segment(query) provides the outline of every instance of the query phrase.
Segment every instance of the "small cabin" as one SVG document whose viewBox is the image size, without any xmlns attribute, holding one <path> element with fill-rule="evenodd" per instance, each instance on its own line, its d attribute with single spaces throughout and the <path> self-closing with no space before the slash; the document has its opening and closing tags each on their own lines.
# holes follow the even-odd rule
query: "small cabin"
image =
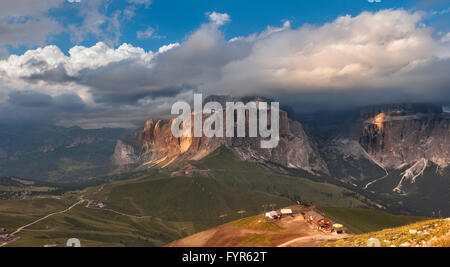
<svg viewBox="0 0 450 267">
<path fill-rule="evenodd" d="M 276 219 L 280 216 L 279 215 L 276 211 L 269 211 L 271 212 L 266 212 L 265 216 L 268 218 L 272 219 Z"/>
</svg>

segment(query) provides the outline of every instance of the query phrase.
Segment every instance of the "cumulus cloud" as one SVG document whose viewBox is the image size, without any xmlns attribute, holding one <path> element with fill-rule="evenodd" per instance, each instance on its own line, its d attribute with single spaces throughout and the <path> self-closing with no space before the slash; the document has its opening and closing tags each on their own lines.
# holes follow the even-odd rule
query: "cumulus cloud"
<svg viewBox="0 0 450 267">
<path fill-rule="evenodd" d="M 244 86 L 247 90 L 256 93 L 261 91 L 273 89 L 293 92 L 314 90 L 333 89 L 343 89 L 396 87 L 401 84 L 406 85 L 408 79 L 416 79 L 407 76 L 417 68 L 443 59 L 436 53 L 438 44 L 433 38 L 430 29 L 420 25 L 421 16 L 418 12 L 413 14 L 400 10 L 396 11 L 386 10 L 374 14 L 365 12 L 356 17 L 345 16 L 319 27 L 311 27 L 307 26 L 294 30 L 286 30 L 274 33 L 260 40 L 255 43 L 249 56 L 240 60 L 232 62 L 223 68 L 222 78 L 216 87 L 235 88 L 239 83 L 241 90 Z"/>
<path fill-rule="evenodd" d="M 399 10 L 383 10 L 375 13 L 364 12 L 357 16 L 342 16 L 331 22 L 315 26 L 307 25 L 293 30 L 288 20 L 278 27 L 269 26 L 264 31 L 246 36 L 240 36 L 227 40 L 218 27 L 230 18 L 215 14 L 209 23 L 203 25 L 180 44 L 176 43 L 164 46 L 154 53 L 126 43 L 116 48 L 103 42 L 91 47 L 76 46 L 66 55 L 55 45 L 28 51 L 20 56 L 14 55 L 5 60 L 0 60 L 0 100 L 9 105 L 34 102 L 29 100 L 25 101 L 23 95 L 14 95 L 18 91 L 32 91 L 48 95 L 52 98 L 52 107 L 63 106 L 66 100 L 72 104 L 70 116 L 57 120 L 64 125 L 76 124 L 87 127 L 135 124 L 146 117 L 168 114 L 169 105 L 174 99 L 187 98 L 196 90 L 205 94 L 256 95 L 273 97 L 310 107 L 337 105 L 371 104 L 377 102 L 430 101 L 450 101 L 450 93 L 447 86 L 450 82 L 450 44 L 445 38 L 434 33 L 432 29 L 424 25 L 422 14 Z M 44 97 L 35 95 L 31 99 L 40 99 L 43 103 Z M 80 104 L 83 112 L 74 112 Z"/>
<path fill-rule="evenodd" d="M 214 24 L 220 26 L 225 24 L 226 23 L 230 22 L 231 20 L 229 15 L 225 13 L 210 12 L 208 13 L 207 13 L 209 20 Z"/>
</svg>

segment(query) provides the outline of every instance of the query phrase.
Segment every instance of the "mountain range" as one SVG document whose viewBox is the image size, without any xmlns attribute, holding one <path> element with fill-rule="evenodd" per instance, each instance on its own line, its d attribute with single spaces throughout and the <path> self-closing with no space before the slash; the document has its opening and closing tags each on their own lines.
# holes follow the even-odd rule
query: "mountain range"
<svg viewBox="0 0 450 267">
<path fill-rule="evenodd" d="M 307 177 L 317 181 L 323 181 L 345 187 L 376 201 L 386 208 L 396 212 L 429 216 L 433 213 L 449 214 L 450 156 L 450 114 L 444 111 L 441 106 L 429 104 L 389 104 L 344 111 L 322 112 L 306 115 L 293 115 L 290 109 L 280 110 L 280 144 L 272 149 L 263 149 L 259 146 L 261 138 L 238 138 L 174 137 L 170 130 L 172 119 L 162 120 L 148 119 L 143 128 L 132 132 L 122 129 L 85 130 L 80 128 L 48 127 L 4 126 L 0 132 L 0 176 L 12 176 L 58 183 L 92 180 L 100 176 L 115 174 L 127 175 L 138 171 L 166 170 L 175 175 L 208 175 L 210 166 L 197 167 L 196 163 L 216 153 L 224 151 L 239 160 L 258 164 L 270 173 Z M 222 102 L 236 99 L 222 96 L 212 96 L 205 100 Z M 250 101 L 256 98 L 237 99 Z M 225 163 L 221 168 L 227 168 Z"/>
<path fill-rule="evenodd" d="M 400 203 L 423 215 L 440 212 L 448 214 L 449 210 L 450 160 L 450 114 L 443 111 L 440 106 L 428 104 L 391 104 L 363 108 L 349 112 L 324 112 L 312 115 L 302 123 L 288 116 L 288 112 L 280 111 L 280 141 L 278 147 L 271 149 L 259 149 L 260 138 L 184 138 L 174 138 L 170 130 L 171 120 L 148 120 L 144 128 L 117 142 L 113 159 L 118 166 L 127 166 L 134 165 L 136 169 L 155 168 L 174 168 L 189 169 L 189 162 L 201 160 L 223 146 L 228 149 L 239 159 L 258 163 L 274 171 L 283 173 L 295 171 L 302 171 L 313 176 L 336 180 L 384 201 Z"/>
</svg>

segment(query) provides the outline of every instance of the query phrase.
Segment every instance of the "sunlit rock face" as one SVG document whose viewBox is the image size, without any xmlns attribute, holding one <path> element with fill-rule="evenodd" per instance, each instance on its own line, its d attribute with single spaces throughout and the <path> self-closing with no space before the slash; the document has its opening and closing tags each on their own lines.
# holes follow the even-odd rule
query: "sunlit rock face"
<svg viewBox="0 0 450 267">
<path fill-rule="evenodd" d="M 432 105 L 393 105 L 377 107 L 377 109 L 367 110 L 361 113 L 361 119 L 360 123 L 362 131 L 359 135 L 359 141 L 366 151 L 382 164 L 384 167 L 395 168 L 413 163 L 423 159 L 426 159 L 443 168 L 447 167 L 450 163 L 450 114 L 442 112 L 442 108 Z"/>
<path fill-rule="evenodd" d="M 288 168 L 301 169 L 314 174 L 329 174 L 327 166 L 318 153 L 316 144 L 308 137 L 300 123 L 289 118 L 285 111 L 280 110 L 280 139 L 277 147 L 270 149 L 261 148 L 261 137 L 215 137 L 211 138 L 204 137 L 185 137 L 177 138 L 172 135 L 171 126 L 173 119 L 156 121 L 149 119 L 143 129 L 132 136 L 120 140 L 117 144 L 115 153 L 113 157 L 116 165 L 137 164 L 147 167 L 166 167 L 191 160 L 199 160 L 209 155 L 221 147 L 225 147 L 232 151 L 239 159 L 263 163 L 275 163 Z M 218 101 L 225 108 L 224 101 L 238 101 L 225 97 L 207 98 L 207 101 Z M 195 132 L 191 123 L 191 133 Z M 248 121 L 246 129 L 248 135 Z M 224 110 L 224 122 L 226 118 Z M 251 98 L 246 101 L 253 101 Z M 204 116 L 203 121 L 208 117 Z"/>
</svg>

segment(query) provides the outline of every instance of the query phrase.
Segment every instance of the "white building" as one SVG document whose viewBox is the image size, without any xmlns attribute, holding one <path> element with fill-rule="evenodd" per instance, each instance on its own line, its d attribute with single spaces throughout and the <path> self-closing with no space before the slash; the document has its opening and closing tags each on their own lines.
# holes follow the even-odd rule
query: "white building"
<svg viewBox="0 0 450 267">
<path fill-rule="evenodd" d="M 291 209 L 281 209 L 281 214 L 284 215 L 292 215 L 293 213 Z"/>
<path fill-rule="evenodd" d="M 269 211 L 271 212 L 266 212 L 265 216 L 272 219 L 275 218 L 279 217 L 278 216 L 278 213 L 275 211 Z"/>
</svg>

